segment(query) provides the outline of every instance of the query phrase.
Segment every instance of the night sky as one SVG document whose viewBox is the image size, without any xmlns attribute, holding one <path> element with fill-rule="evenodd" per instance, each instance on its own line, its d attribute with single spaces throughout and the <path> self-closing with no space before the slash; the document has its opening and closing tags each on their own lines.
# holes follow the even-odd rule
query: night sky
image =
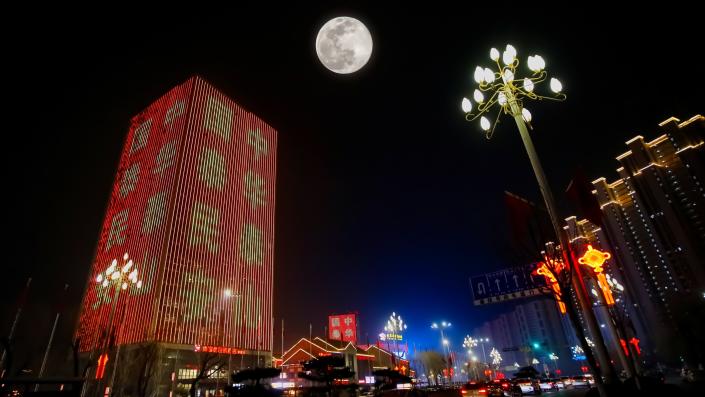
<svg viewBox="0 0 705 397">
<path fill-rule="evenodd" d="M 612 7 L 578 8 L 564 4 L 556 17 L 536 6 L 525 15 L 523 6 L 476 9 L 477 1 L 461 5 L 389 3 L 384 6 L 308 5 L 304 2 L 225 10 L 205 6 L 180 12 L 175 4 L 167 11 L 110 10 L 88 18 L 77 10 L 49 10 L 43 15 L 17 12 L 11 32 L 4 35 L 4 122 L 3 165 L 5 245 L 1 280 L 0 334 L 7 334 L 25 278 L 35 278 L 17 340 L 31 360 L 41 355 L 64 283 L 70 284 L 66 315 L 61 321 L 56 348 L 62 355 L 70 338 L 130 118 L 173 87 L 197 73 L 278 130 L 274 317 L 286 319 L 288 343 L 308 334 L 309 323 L 321 335 L 328 314 L 356 311 L 361 315 L 362 341 L 379 333 L 391 311 L 402 314 L 409 326 L 409 338 L 420 346 L 437 347 L 439 339 L 428 326 L 433 321 L 453 321 L 452 342 L 458 345 L 463 335 L 506 308 L 500 306 L 472 307 L 467 278 L 472 275 L 519 264 L 511 248 L 502 191 L 509 190 L 537 202 L 541 197 L 514 122 L 506 117 L 489 142 L 477 124 L 464 121 L 459 99 L 472 96 L 474 66 L 490 66 L 489 48 L 514 44 L 522 64 L 530 54 L 543 54 L 550 74 L 562 80 L 568 101 L 531 103 L 535 144 L 559 202 L 575 168 L 582 167 L 590 180 L 603 176 L 615 179 L 616 156 L 625 151 L 624 141 L 639 133 L 652 140 L 658 123 L 672 115 L 684 120 L 705 111 L 702 94 L 705 89 L 702 23 L 687 5 L 618 15 Z M 344 14 L 365 22 L 375 41 L 371 60 L 359 73 L 338 76 L 324 68 L 315 56 L 314 41 L 319 28 L 330 18 Z M 279 327 L 274 350 L 279 351 Z"/>
</svg>

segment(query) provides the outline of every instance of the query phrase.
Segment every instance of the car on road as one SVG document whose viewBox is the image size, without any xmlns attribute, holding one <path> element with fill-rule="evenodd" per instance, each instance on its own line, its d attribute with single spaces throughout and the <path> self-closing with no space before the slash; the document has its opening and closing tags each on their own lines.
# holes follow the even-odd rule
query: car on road
<svg viewBox="0 0 705 397">
<path fill-rule="evenodd" d="M 587 377 L 583 375 L 579 375 L 577 376 L 572 377 L 572 387 L 575 388 L 588 388 L 591 386 Z"/>
<path fill-rule="evenodd" d="M 558 378 L 554 378 L 549 380 L 554 384 L 554 389 L 557 390 L 561 390 L 566 388 L 566 385 L 562 379 Z"/>
<path fill-rule="evenodd" d="M 460 389 L 461 397 L 484 397 L 488 396 L 495 397 L 504 397 L 503 393 L 494 384 L 485 382 L 473 382 L 475 381 L 464 384 Z"/>
<path fill-rule="evenodd" d="M 572 384 L 572 378 L 569 376 L 561 376 L 560 379 L 562 381 L 566 388 L 570 387 Z"/>
<path fill-rule="evenodd" d="M 514 380 L 514 384 L 520 388 L 523 394 L 534 394 L 538 395 L 541 394 L 541 388 L 537 380 L 529 378 L 518 378 Z"/>
<path fill-rule="evenodd" d="M 545 378 L 541 378 L 538 382 L 539 382 L 539 386 L 541 391 L 550 391 L 555 389 L 555 386 L 553 382 L 549 379 Z"/>
</svg>

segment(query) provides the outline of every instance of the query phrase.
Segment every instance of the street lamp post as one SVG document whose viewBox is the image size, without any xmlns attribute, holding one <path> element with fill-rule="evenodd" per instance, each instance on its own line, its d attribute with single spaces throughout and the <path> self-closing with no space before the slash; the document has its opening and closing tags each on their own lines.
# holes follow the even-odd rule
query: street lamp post
<svg viewBox="0 0 705 397">
<path fill-rule="evenodd" d="M 388 321 L 384 329 L 387 333 L 393 334 L 393 338 L 395 343 L 396 354 L 399 354 L 398 341 L 402 336 L 403 332 L 407 329 L 407 324 L 402 320 L 401 316 L 393 312 Z"/>
<path fill-rule="evenodd" d="M 554 353 L 550 353 L 549 355 L 549 359 L 553 361 L 554 369 L 554 371 L 557 371 L 558 369 L 557 364 L 557 360 L 560 358 Z"/>
<path fill-rule="evenodd" d="M 467 335 L 464 340 L 463 346 L 469 348 L 476 347 L 479 341 L 480 345 L 481 344 L 483 355 L 483 360 L 486 364 L 487 360 L 484 344 L 489 342 L 489 338 L 481 338 L 477 339 L 473 338 L 468 335 Z"/>
<path fill-rule="evenodd" d="M 443 347 L 443 351 L 447 359 L 450 359 L 450 353 L 449 340 L 445 338 L 443 330 L 451 326 L 450 322 L 443 321 L 440 323 L 432 323 L 431 328 L 440 330 L 441 340 Z M 448 376 L 450 376 L 450 365 L 447 365 L 446 369 L 448 373 Z"/>
<path fill-rule="evenodd" d="M 108 288 L 113 287 L 114 291 L 111 309 L 108 321 L 108 339 L 104 345 L 103 352 L 99 357 L 107 356 L 110 345 L 109 340 L 118 300 L 120 292 L 127 289 L 130 286 L 134 285 L 139 289 L 142 285 L 142 281 L 138 279 L 138 271 L 136 265 L 133 269 L 133 262 L 129 257 L 128 253 L 125 253 L 123 257 L 125 264 L 119 267 L 117 259 L 114 259 L 104 273 L 97 274 L 96 281 L 101 288 Z M 112 384 L 117 367 L 117 356 L 113 368 L 109 389 L 110 394 L 112 394 Z M 101 376 L 98 381 L 97 390 L 99 396 L 101 392 L 103 377 Z"/>
<path fill-rule="evenodd" d="M 531 122 L 532 116 L 523 103 L 523 99 L 544 100 L 565 100 L 566 96 L 561 93 L 562 85 L 559 80 L 551 77 L 550 86 L 555 95 L 549 97 L 534 93 L 535 86 L 547 79 L 544 59 L 538 55 L 528 57 L 527 65 L 534 75 L 520 79 L 515 74 L 520 61 L 516 58 L 517 52 L 513 46 L 507 45 L 500 62 L 500 55 L 498 49 L 492 48 L 489 56 L 496 64 L 498 72 L 488 68 L 475 67 L 474 79 L 479 85 L 479 89 L 475 89 L 473 96 L 478 105 L 477 111 L 473 114 L 473 103 L 465 97 L 460 104 L 466 115 L 466 120 L 471 121 L 480 118 L 480 126 L 486 133 L 487 140 L 491 138 L 500 116 L 509 113 L 514 119 L 527 152 L 555 232 L 562 248 L 565 263 L 571 264 L 571 283 L 590 333 L 596 338 L 602 338 L 581 280 L 580 270 L 569 253 L 571 245 L 561 227 L 552 193 L 527 128 L 527 123 Z M 613 380 L 614 370 L 610 365 L 606 349 L 604 343 L 598 343 L 598 353 L 606 364 L 606 376 Z M 601 377 L 597 371 L 597 366 L 593 358 L 591 365 L 597 374 L 596 382 L 601 395 L 605 395 Z M 485 116 L 497 103 L 500 107 L 494 123 L 490 122 Z M 582 329 L 579 323 L 575 323 L 576 332 L 582 335 Z M 489 92 L 490 96 L 486 101 L 483 92 Z"/>
</svg>

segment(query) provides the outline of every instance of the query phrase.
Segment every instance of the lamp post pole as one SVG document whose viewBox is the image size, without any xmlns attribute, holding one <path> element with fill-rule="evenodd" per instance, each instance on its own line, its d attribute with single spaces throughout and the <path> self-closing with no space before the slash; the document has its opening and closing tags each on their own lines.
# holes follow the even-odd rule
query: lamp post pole
<svg viewBox="0 0 705 397">
<path fill-rule="evenodd" d="M 484 344 L 489 341 L 488 338 L 483 339 L 485 340 L 481 339 L 481 343 L 483 355 L 483 361 L 486 365 L 487 363 L 486 354 Z"/>
<path fill-rule="evenodd" d="M 450 359 L 450 352 L 449 341 L 445 337 L 443 329 L 451 326 L 450 322 L 443 321 L 439 324 L 434 322 L 431 326 L 432 329 L 440 329 L 441 340 L 443 348 L 443 352 L 446 356 L 446 360 Z M 450 377 L 450 366 L 448 361 L 445 361 L 449 364 L 446 366 L 446 370 L 449 377 Z"/>
<path fill-rule="evenodd" d="M 606 349 L 603 337 L 596 320 L 585 287 L 580 267 L 572 255 L 572 246 L 559 223 L 555 202 L 546 177 L 524 120 L 520 106 L 511 90 L 506 90 L 507 100 L 529 158 L 548 212 L 552 225 L 561 245 L 565 263 L 569 263 L 571 267 L 571 283 L 588 330 L 597 340 L 595 348 L 599 359 L 603 364 L 602 371 L 611 383 L 617 379 L 615 371 L 609 359 L 609 354 Z M 601 383 L 602 379 L 597 375 L 596 383 Z"/>
<path fill-rule="evenodd" d="M 562 230 L 552 193 L 525 123 L 531 121 L 531 113 L 523 106 L 523 99 L 565 100 L 565 95 L 561 93 L 563 84 L 553 77 L 550 82 L 550 88 L 556 95 L 551 97 L 534 94 L 535 85 L 546 80 L 545 62 L 540 55 L 528 56 L 527 64 L 533 75 L 522 79 L 516 77 L 518 62 L 516 49 L 508 44 L 500 59 L 500 53 L 495 47 L 490 50 L 490 57 L 500 72 L 478 66 L 475 70 L 474 79 L 479 85 L 479 89 L 475 89 L 473 96 L 477 105 L 477 112 L 473 112 L 473 104 L 468 98 L 463 98 L 461 106 L 469 122 L 480 117 L 480 125 L 486 132 L 486 137 L 490 139 L 497 124 L 484 117 L 497 103 L 500 107 L 497 120 L 502 113 L 511 114 L 516 123 L 533 169 L 557 238 L 560 244 L 562 257 L 570 272 L 570 284 L 575 295 L 586 326 L 596 340 L 596 350 L 598 357 L 603 365 L 599 369 L 587 346 L 580 319 L 568 294 L 564 303 L 571 308 L 568 312 L 580 342 L 585 348 L 591 367 L 596 373 L 595 380 L 601 396 L 607 395 L 599 372 L 603 371 L 608 381 L 617 381 L 616 374 L 610 361 L 587 294 L 578 264 L 567 236 Z M 486 99 L 483 92 L 489 92 L 490 97 Z"/>
<path fill-rule="evenodd" d="M 114 293 L 107 327 L 108 337 L 103 347 L 103 352 L 99 357 L 99 361 L 103 355 L 107 355 L 110 347 L 110 336 L 112 332 L 112 328 L 119 295 L 121 290 L 125 289 L 134 284 L 138 290 L 142 285 L 142 281 L 138 279 L 138 272 L 137 268 L 132 268 L 133 262 L 125 252 L 123 259 L 127 263 L 121 267 L 117 267 L 117 259 L 114 259 L 111 264 L 105 272 L 98 275 L 96 281 L 103 288 L 108 288 L 112 283 L 115 289 Z M 109 394 L 112 394 L 112 380 L 117 370 L 117 356 L 113 366 L 113 371 L 111 377 Z M 97 385 L 96 394 L 99 396 L 101 392 L 104 376 L 100 376 Z M 115 335 L 115 340 L 118 344 L 118 335 Z M 119 354 L 119 350 L 115 354 Z"/>
</svg>

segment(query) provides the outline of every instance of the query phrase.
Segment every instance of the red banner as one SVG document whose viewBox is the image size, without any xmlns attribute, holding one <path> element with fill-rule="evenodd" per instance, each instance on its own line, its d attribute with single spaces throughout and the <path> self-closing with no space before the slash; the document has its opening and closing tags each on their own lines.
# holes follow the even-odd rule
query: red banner
<svg viewBox="0 0 705 397">
<path fill-rule="evenodd" d="M 329 326 L 328 339 L 333 340 L 338 340 L 355 343 L 356 341 L 356 314 L 343 314 L 341 315 L 333 315 L 329 316 Z"/>
</svg>

